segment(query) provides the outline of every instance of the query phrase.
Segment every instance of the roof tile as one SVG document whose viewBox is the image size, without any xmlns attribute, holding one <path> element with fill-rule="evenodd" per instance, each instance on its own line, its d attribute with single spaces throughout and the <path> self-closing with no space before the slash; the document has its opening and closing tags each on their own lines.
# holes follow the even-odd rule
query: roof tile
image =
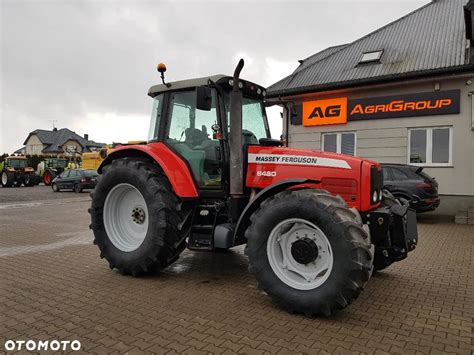
<svg viewBox="0 0 474 355">
<path fill-rule="evenodd" d="M 464 66 L 469 64 L 466 53 L 468 43 L 466 38 L 463 8 L 467 0 L 435 0 L 359 39 L 349 44 L 328 48 L 308 58 L 289 76 L 268 87 L 269 96 L 274 96 L 299 92 L 316 87 L 323 89 L 332 85 L 377 78 Z M 364 52 L 384 49 L 380 63 L 357 65 Z"/>
</svg>

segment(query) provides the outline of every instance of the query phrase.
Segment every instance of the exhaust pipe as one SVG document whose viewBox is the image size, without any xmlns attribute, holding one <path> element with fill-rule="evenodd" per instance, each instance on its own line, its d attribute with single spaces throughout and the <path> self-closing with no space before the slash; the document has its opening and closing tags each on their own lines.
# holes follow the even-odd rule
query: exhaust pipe
<svg viewBox="0 0 474 355">
<path fill-rule="evenodd" d="M 240 59 L 239 63 L 235 69 L 233 77 L 233 89 L 230 95 L 230 174 L 230 193 L 233 198 L 238 198 L 243 196 L 243 163 L 242 120 L 242 93 L 239 88 L 239 79 L 240 73 L 244 65 L 244 60 Z"/>
</svg>

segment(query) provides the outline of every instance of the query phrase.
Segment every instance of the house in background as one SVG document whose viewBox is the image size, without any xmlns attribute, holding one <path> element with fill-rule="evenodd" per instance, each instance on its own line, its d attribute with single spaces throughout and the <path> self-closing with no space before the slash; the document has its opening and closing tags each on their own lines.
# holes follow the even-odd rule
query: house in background
<svg viewBox="0 0 474 355">
<path fill-rule="evenodd" d="M 474 203 L 474 0 L 434 0 L 427 4 L 391 23 L 350 43 L 327 48 L 301 61 L 299 66 L 292 74 L 269 87 L 266 94 L 269 99 L 288 100 L 296 105 L 291 115 L 285 112 L 284 133 L 290 147 L 315 149 L 358 156 L 384 163 L 410 164 L 423 167 L 427 173 L 438 180 L 441 205 L 434 213 L 453 216 L 459 211 L 467 211 Z"/>
<path fill-rule="evenodd" d="M 26 147 L 23 147 L 13 152 L 14 155 L 25 155 L 26 153 Z"/>
<path fill-rule="evenodd" d="M 24 154 L 29 155 L 38 155 L 51 156 L 79 154 L 99 150 L 105 146 L 103 143 L 98 143 L 89 139 L 88 135 L 81 136 L 74 132 L 66 128 L 59 129 L 55 128 L 52 130 L 46 130 L 38 129 L 30 132 L 24 143 Z"/>
</svg>

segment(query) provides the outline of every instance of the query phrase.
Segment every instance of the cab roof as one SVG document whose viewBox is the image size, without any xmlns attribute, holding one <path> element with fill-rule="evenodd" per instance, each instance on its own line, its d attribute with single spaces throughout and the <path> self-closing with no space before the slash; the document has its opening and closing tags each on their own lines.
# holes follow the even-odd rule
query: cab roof
<svg viewBox="0 0 474 355">
<path fill-rule="evenodd" d="M 154 97 L 161 93 L 165 92 L 189 89 L 195 88 L 195 87 L 208 85 L 210 81 L 220 85 L 227 85 L 229 90 L 233 88 L 231 86 L 228 81 L 234 79 L 230 76 L 228 76 L 221 74 L 209 76 L 178 81 L 167 83 L 167 85 L 163 84 L 155 85 L 149 88 L 148 95 Z M 242 79 L 238 79 L 244 83 L 244 91 L 248 91 L 251 86 L 256 91 L 259 87 L 263 93 L 264 90 L 265 92 L 265 88 L 261 86 L 251 82 Z"/>
<path fill-rule="evenodd" d="M 20 160 L 27 160 L 27 157 L 23 156 L 9 156 L 4 159 L 6 160 L 11 160 L 15 159 Z"/>
</svg>

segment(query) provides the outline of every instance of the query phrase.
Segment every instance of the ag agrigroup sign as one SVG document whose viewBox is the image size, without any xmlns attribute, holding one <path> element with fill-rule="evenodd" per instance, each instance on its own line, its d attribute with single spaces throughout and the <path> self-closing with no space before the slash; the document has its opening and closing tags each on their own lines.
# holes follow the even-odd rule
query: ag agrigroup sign
<svg viewBox="0 0 474 355">
<path fill-rule="evenodd" d="M 460 112 L 460 90 L 450 90 L 448 91 L 440 91 L 388 96 L 357 99 L 349 99 L 345 97 L 312 101 L 303 102 L 302 113 L 302 120 L 303 126 L 313 126 L 337 124 L 343 124 L 349 121 L 390 118 L 422 116 L 433 115 L 456 114 Z"/>
</svg>

